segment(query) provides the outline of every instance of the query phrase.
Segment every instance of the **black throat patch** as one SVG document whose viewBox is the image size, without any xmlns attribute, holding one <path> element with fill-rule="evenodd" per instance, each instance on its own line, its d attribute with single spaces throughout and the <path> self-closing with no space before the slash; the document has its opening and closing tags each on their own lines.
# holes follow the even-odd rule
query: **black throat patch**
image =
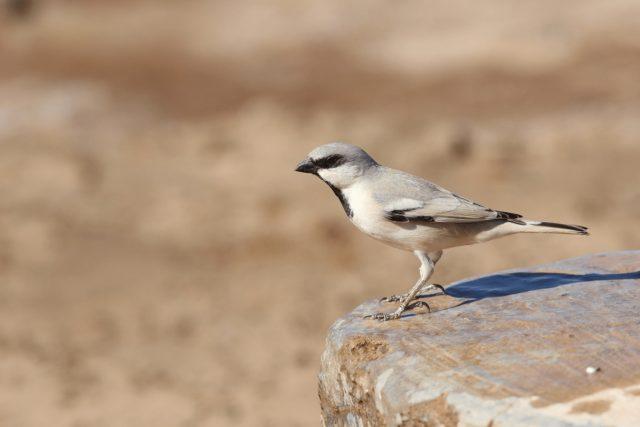
<svg viewBox="0 0 640 427">
<path fill-rule="evenodd" d="M 338 198 L 345 212 L 349 218 L 353 218 L 353 212 L 351 208 L 347 199 L 342 191 L 334 186 L 330 183 L 324 180 L 323 181 L 330 187 L 334 193 Z"/>
</svg>

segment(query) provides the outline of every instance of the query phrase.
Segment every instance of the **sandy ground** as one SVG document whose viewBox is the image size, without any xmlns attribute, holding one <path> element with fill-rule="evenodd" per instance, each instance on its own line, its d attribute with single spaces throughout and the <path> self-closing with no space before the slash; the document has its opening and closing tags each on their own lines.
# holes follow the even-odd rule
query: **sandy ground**
<svg viewBox="0 0 640 427">
<path fill-rule="evenodd" d="M 297 2 L 284 0 L 254 4 L 226 1 L 42 1 L 26 14 L 6 8 L 0 13 L 0 368 L 0 424 L 14 426 L 302 426 L 319 424 L 316 376 L 326 331 L 334 319 L 366 299 L 403 291 L 416 279 L 417 262 L 411 254 L 388 248 L 358 233 L 348 222 L 332 192 L 312 177 L 292 173 L 296 163 L 313 147 L 337 139 L 361 145 L 383 163 L 419 174 L 491 207 L 522 213 L 528 217 L 589 225 L 592 237 L 522 236 L 446 252 L 434 277 L 440 282 L 590 253 L 638 247 L 640 211 L 640 5 L 635 1 L 419 2 Z"/>
</svg>

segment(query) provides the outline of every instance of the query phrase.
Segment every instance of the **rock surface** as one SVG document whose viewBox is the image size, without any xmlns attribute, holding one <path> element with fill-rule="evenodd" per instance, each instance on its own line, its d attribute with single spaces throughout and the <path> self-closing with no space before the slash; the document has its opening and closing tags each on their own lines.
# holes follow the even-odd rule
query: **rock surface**
<svg viewBox="0 0 640 427">
<path fill-rule="evenodd" d="M 487 426 L 640 426 L 640 250 L 593 255 L 523 270 L 508 271 L 458 282 L 447 287 L 447 295 L 424 296 L 431 306 L 432 313 L 409 313 L 399 320 L 384 323 L 361 318 L 366 313 L 392 310 L 396 305 L 373 301 L 364 303 L 332 326 L 322 358 L 319 389 L 324 425 Z"/>
</svg>

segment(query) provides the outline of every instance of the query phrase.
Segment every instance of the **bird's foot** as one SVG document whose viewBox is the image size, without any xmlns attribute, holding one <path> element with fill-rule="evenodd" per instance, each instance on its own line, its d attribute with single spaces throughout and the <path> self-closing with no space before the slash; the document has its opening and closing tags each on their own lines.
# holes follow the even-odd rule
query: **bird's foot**
<svg viewBox="0 0 640 427">
<path fill-rule="evenodd" d="M 417 301 L 406 306 L 401 306 L 395 311 L 391 313 L 381 313 L 369 314 L 362 317 L 365 319 L 373 319 L 381 321 L 385 321 L 397 319 L 401 316 L 403 312 L 410 310 L 421 307 L 426 307 L 429 312 L 431 312 L 430 306 L 426 302 L 422 301 Z"/>
<path fill-rule="evenodd" d="M 431 312 L 431 309 L 427 302 L 423 301 L 417 301 L 413 303 L 412 303 L 407 306 L 407 310 L 411 310 L 422 307 L 426 307 L 429 313 Z"/>
<path fill-rule="evenodd" d="M 396 311 L 392 313 L 381 313 L 369 314 L 362 317 L 365 319 L 372 319 L 381 321 L 385 321 L 397 319 L 399 318 L 401 313 L 399 313 Z"/>
<path fill-rule="evenodd" d="M 381 298 L 378 302 L 404 302 L 408 294 L 396 294 L 386 297 Z M 419 293 L 427 292 L 432 289 L 437 289 L 441 291 L 445 295 L 447 294 L 445 289 L 442 285 L 438 284 L 430 284 L 425 286 L 421 289 Z"/>
<path fill-rule="evenodd" d="M 396 294 L 386 297 L 381 298 L 378 302 L 402 302 L 406 298 L 408 294 L 404 293 L 406 294 Z"/>
</svg>

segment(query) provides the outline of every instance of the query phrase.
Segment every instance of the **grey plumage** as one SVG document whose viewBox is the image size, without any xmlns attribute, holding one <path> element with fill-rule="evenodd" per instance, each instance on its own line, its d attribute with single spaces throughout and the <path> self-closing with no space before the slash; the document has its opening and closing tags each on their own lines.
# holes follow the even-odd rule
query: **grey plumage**
<svg viewBox="0 0 640 427">
<path fill-rule="evenodd" d="M 515 219 L 521 217 L 520 215 L 493 210 L 460 196 L 424 179 L 406 173 L 382 166 L 379 166 L 371 171 L 368 177 L 375 186 L 373 196 L 381 205 L 389 218 L 393 220 L 393 215 L 400 215 L 405 218 L 396 220 L 405 222 L 426 217 L 431 218 L 433 222 L 471 222 L 510 218 Z"/>
<path fill-rule="evenodd" d="M 587 228 L 582 226 L 527 220 L 518 214 L 492 209 L 472 201 L 419 177 L 380 165 L 361 148 L 345 143 L 332 143 L 315 148 L 295 170 L 316 175 L 329 185 L 340 200 L 351 222 L 363 232 L 394 247 L 413 251 L 421 262 L 420 279 L 407 295 L 402 296 L 400 307 L 392 314 L 378 313 L 371 317 L 383 320 L 396 319 L 407 308 L 417 293 L 426 285 L 436 263 L 440 259 L 443 249 L 482 242 L 517 233 L 540 233 L 587 234 Z"/>
</svg>

